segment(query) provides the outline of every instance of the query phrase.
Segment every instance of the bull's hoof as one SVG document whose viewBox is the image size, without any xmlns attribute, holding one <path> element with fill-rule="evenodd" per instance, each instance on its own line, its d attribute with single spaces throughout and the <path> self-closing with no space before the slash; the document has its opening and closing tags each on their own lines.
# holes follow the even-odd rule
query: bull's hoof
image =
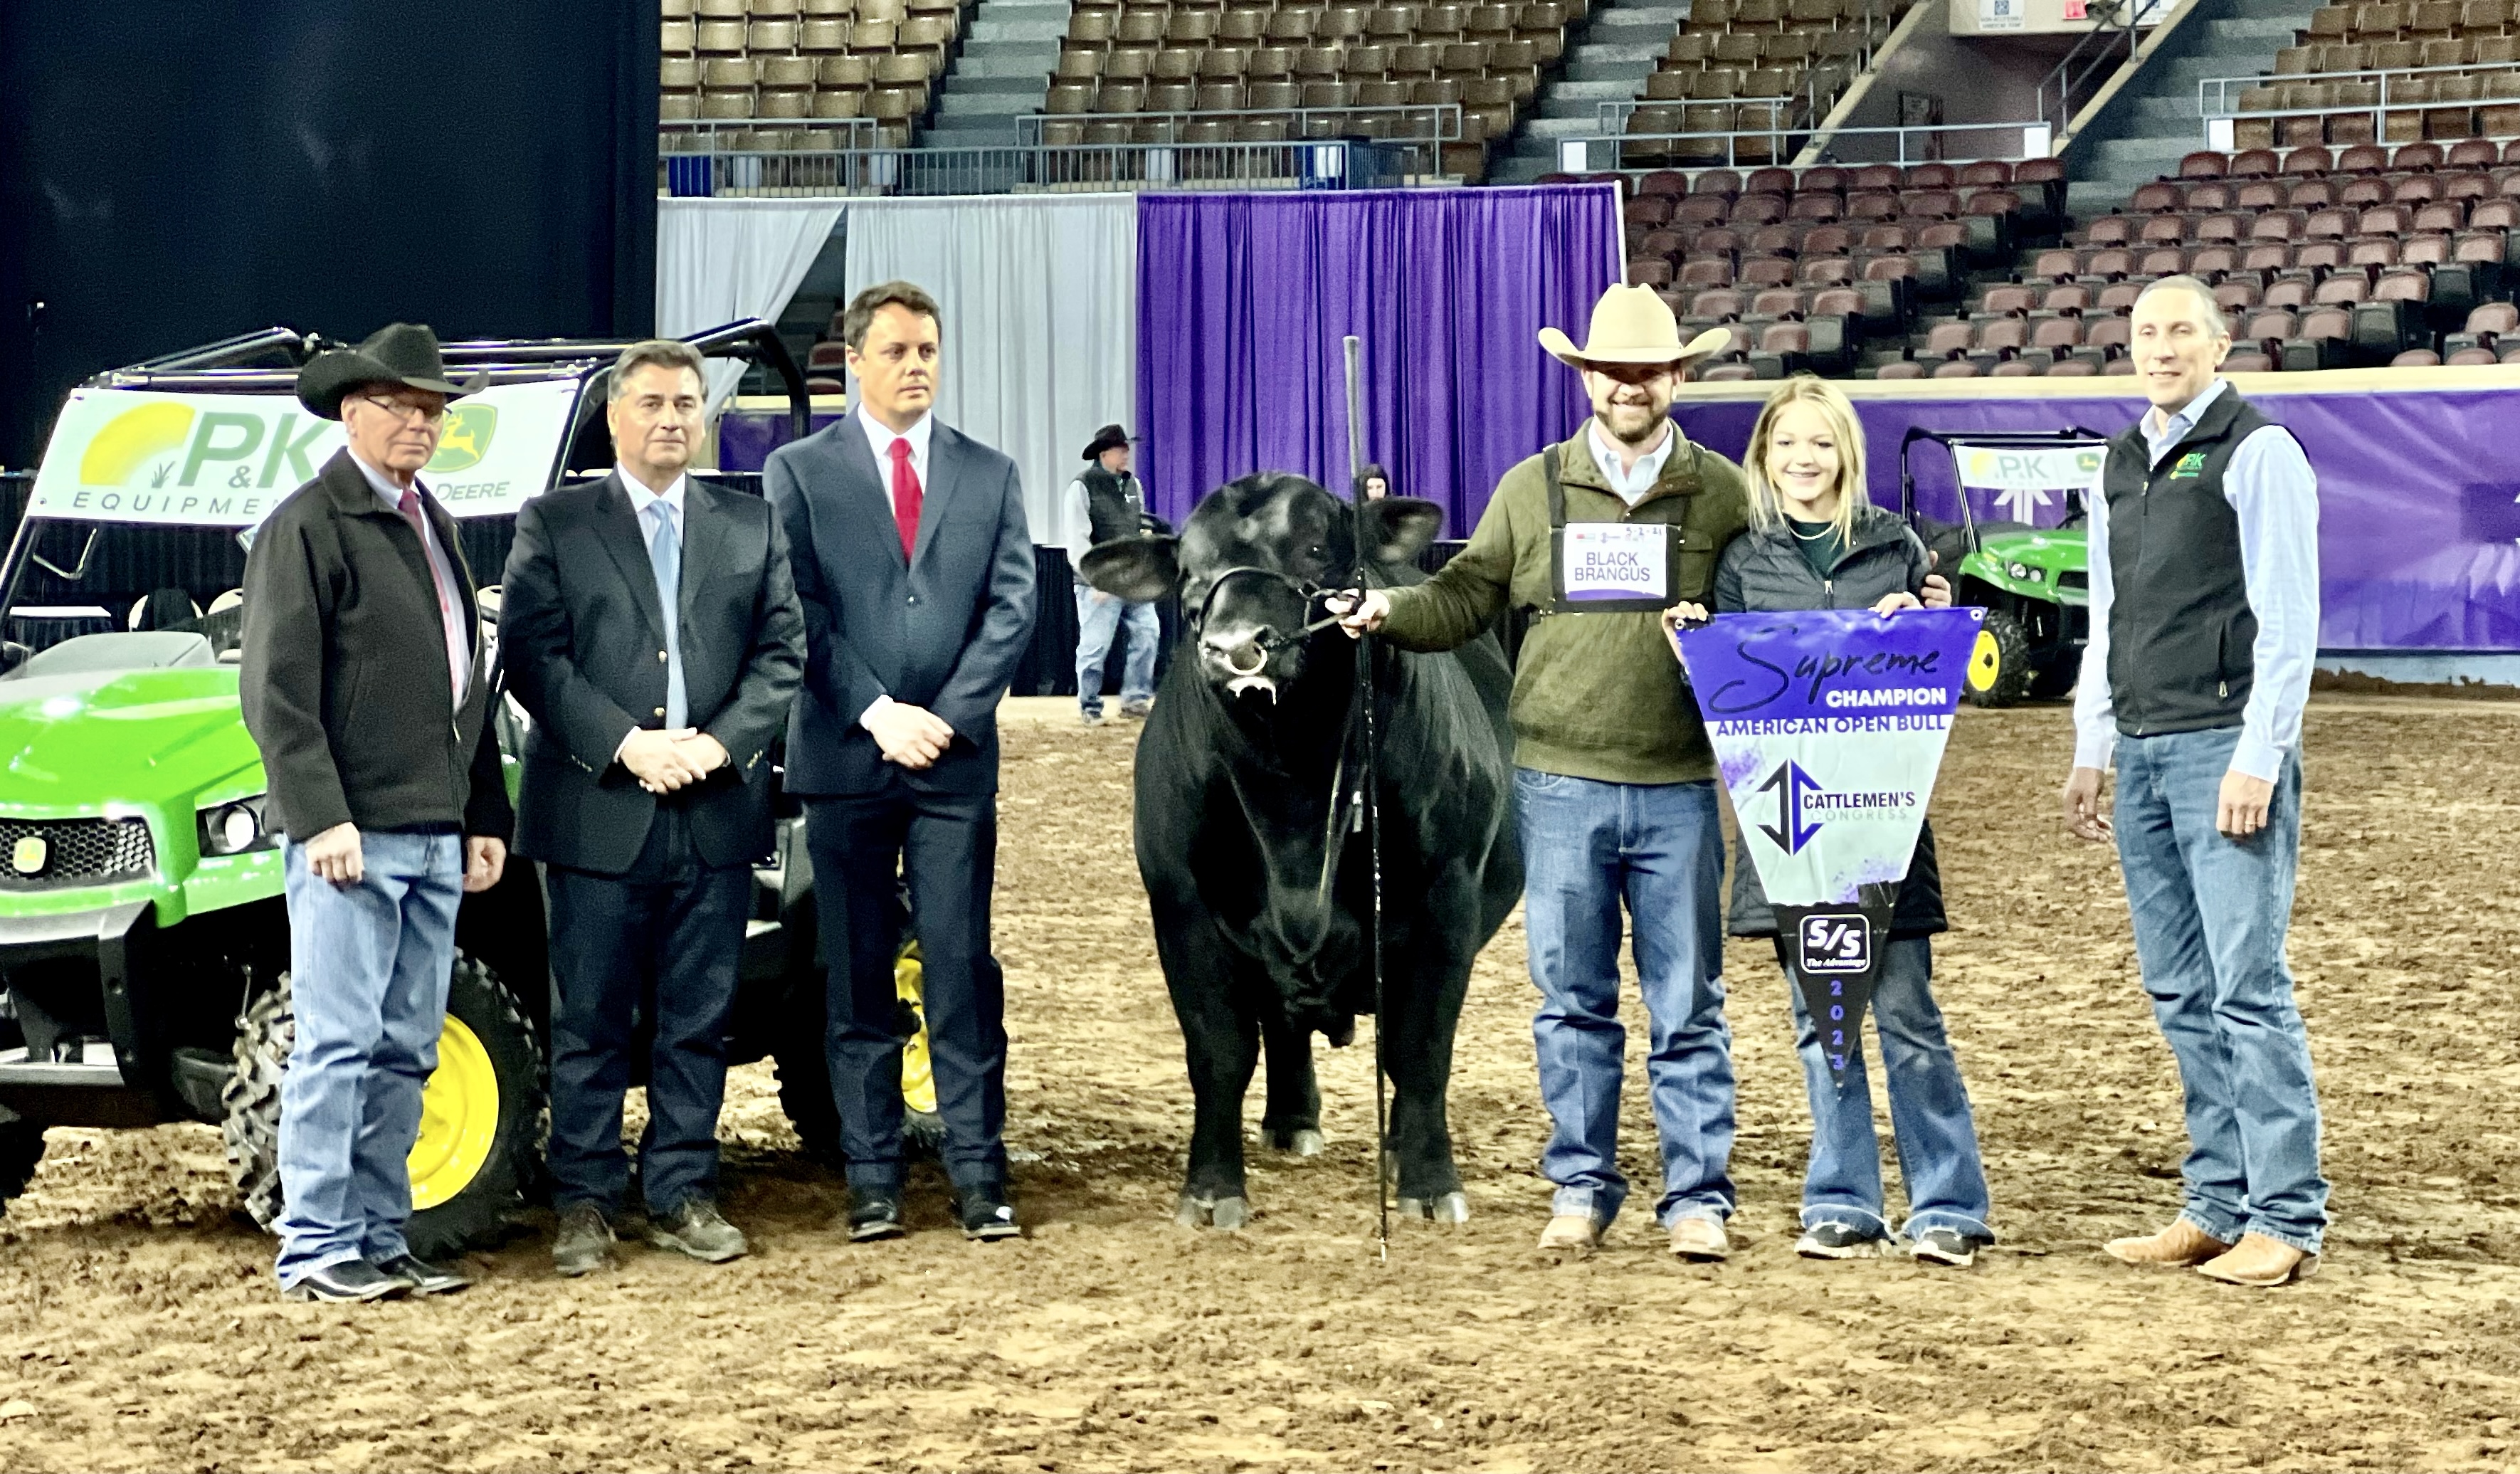
<svg viewBox="0 0 2520 1474">
<path fill-rule="evenodd" d="M 1326 1139 L 1324 1133 L 1317 1129 L 1306 1128 L 1287 1132 L 1270 1132 L 1270 1144 L 1274 1149 L 1299 1158 L 1318 1156 L 1326 1149 Z"/>
<path fill-rule="evenodd" d="M 1431 1200 L 1404 1196 L 1397 1200 L 1397 1210 L 1403 1218 L 1428 1221 L 1450 1227 L 1459 1227 L 1467 1224 L 1470 1212 L 1464 1192 L 1454 1191 Z"/>
<path fill-rule="evenodd" d="M 1249 1216 L 1247 1200 L 1239 1194 L 1203 1198 L 1185 1191 L 1178 1200 L 1175 1223 L 1188 1228 L 1212 1228 L 1229 1231 L 1238 1230 L 1247 1224 Z"/>
</svg>

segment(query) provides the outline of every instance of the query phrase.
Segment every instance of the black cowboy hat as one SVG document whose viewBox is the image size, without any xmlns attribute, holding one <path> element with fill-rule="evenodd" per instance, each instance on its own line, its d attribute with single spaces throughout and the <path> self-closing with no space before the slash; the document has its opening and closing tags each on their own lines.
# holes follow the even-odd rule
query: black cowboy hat
<svg viewBox="0 0 2520 1474">
<path fill-rule="evenodd" d="M 397 323 L 383 328 L 354 347 L 319 353 L 301 369 L 296 385 L 297 398 L 313 413 L 327 420 L 340 419 L 340 401 L 350 389 L 367 384 L 392 385 L 440 393 L 452 398 L 472 391 L 446 380 L 437 339 L 428 326 Z"/>
<path fill-rule="evenodd" d="M 1081 459 L 1092 461 L 1108 449 L 1126 447 L 1132 442 L 1132 438 L 1121 424 L 1113 424 L 1104 426 L 1099 430 L 1082 454 Z"/>
</svg>

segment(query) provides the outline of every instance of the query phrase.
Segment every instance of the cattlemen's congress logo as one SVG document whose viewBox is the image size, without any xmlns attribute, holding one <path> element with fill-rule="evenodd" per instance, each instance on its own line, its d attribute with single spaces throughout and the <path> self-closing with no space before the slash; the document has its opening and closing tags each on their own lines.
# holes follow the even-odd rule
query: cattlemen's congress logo
<svg viewBox="0 0 2520 1474">
<path fill-rule="evenodd" d="M 1886 789 L 1832 792 L 1818 782 L 1797 763 L 1787 760 L 1779 763 L 1758 791 L 1777 793 L 1777 823 L 1759 825 L 1760 830 L 1788 855 L 1798 854 L 1828 820 L 1861 821 L 1896 819 L 1919 806 L 1919 795 L 1914 789 Z"/>
</svg>

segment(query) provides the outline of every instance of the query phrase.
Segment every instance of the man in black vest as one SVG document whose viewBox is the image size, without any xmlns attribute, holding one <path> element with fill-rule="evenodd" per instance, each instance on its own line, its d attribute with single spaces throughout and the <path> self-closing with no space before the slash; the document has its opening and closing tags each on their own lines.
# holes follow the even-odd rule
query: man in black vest
<svg viewBox="0 0 2520 1474">
<path fill-rule="evenodd" d="M 1092 588 L 1080 575 L 1073 582 L 1079 628 L 1076 666 L 1078 694 L 1083 722 L 1089 727 L 1102 723 L 1104 669 L 1114 635 L 1124 630 L 1127 636 L 1120 707 L 1123 717 L 1144 718 L 1151 708 L 1160 625 L 1153 603 L 1129 602 Z M 1147 514 L 1141 482 L 1130 470 L 1131 442 L 1123 426 L 1111 424 L 1099 430 L 1082 455 L 1088 465 L 1066 491 L 1068 525 L 1085 527 L 1085 533 L 1069 547 L 1071 566 L 1081 565 L 1083 555 L 1094 546 L 1161 529 L 1161 522 Z"/>
<path fill-rule="evenodd" d="M 2067 829 L 2087 841 L 2110 836 L 2099 794 L 2113 749 L 2119 776 L 2115 830 L 2145 987 L 2182 1073 L 2191 1149 L 2184 1163 L 2182 1216 L 2159 1233 L 2111 1241 L 2105 1251 L 2129 1264 L 2186 1267 L 2227 1282 L 2272 1287 L 2316 1272 L 2329 1188 L 2318 1170 L 2319 1116 L 2307 1042 L 2283 953 L 2295 887 L 2301 804 L 2300 733 L 2318 627 L 2317 481 L 2298 442 L 2215 375 L 2231 339 L 2210 287 L 2182 275 L 2147 287 L 2132 313 L 2132 354 L 2153 409 L 2112 442 L 2090 522 L 2091 633 L 2076 697 L 2077 758 L 2063 793 Z"/>
<path fill-rule="evenodd" d="M 518 852 L 545 862 L 554 976 L 549 1166 L 560 1223 L 553 1249 L 556 1272 L 574 1277 L 606 1264 L 630 1169 L 620 1137 L 637 1012 L 650 1019 L 648 1122 L 638 1156 L 651 1244 L 713 1263 L 739 1257 L 747 1244 L 714 1208 L 727 1028 L 752 889 L 750 862 L 772 848 L 769 745 L 784 733 L 801 673 L 805 633 L 781 525 L 766 501 L 685 474 L 705 428 L 702 356 L 686 342 L 652 339 L 626 348 L 612 370 L 608 417 L 617 455 L 611 476 L 552 491 L 523 507 L 505 574 L 501 645 L 513 691 L 535 723 L 524 744 Z"/>
</svg>

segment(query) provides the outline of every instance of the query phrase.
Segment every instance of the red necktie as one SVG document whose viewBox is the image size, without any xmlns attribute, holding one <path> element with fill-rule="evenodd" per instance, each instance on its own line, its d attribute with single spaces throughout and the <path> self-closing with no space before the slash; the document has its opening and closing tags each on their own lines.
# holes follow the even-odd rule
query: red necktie
<svg viewBox="0 0 2520 1474">
<path fill-rule="evenodd" d="M 457 632 L 460 618 L 450 590 L 436 558 L 429 555 L 430 541 L 416 489 L 406 488 L 400 497 L 399 510 L 420 537 L 426 562 L 430 570 L 432 584 L 441 614 L 441 635 L 446 644 L 451 684 L 456 703 L 460 706 L 464 697 L 462 670 Z"/>
<path fill-rule="evenodd" d="M 896 519 L 906 559 L 914 555 L 923 497 L 922 487 L 912 466 L 912 448 L 906 437 L 894 439 L 888 448 L 892 466 L 892 495 Z"/>
</svg>

